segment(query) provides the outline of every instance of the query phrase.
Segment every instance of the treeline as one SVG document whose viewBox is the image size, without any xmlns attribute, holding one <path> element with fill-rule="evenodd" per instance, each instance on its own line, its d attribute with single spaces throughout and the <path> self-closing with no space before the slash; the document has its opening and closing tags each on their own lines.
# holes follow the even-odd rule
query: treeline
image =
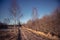
<svg viewBox="0 0 60 40">
<path fill-rule="evenodd" d="M 49 32 L 54 35 L 59 35 L 60 37 L 60 9 L 58 7 L 51 15 L 47 15 L 41 18 L 42 19 L 37 19 L 34 21 L 30 20 L 26 23 L 28 24 L 25 24 L 26 27 L 39 31 L 47 33 L 49 33 Z"/>
<path fill-rule="evenodd" d="M 0 29 L 4 29 L 8 28 L 8 25 L 4 23 L 0 22 Z"/>
</svg>

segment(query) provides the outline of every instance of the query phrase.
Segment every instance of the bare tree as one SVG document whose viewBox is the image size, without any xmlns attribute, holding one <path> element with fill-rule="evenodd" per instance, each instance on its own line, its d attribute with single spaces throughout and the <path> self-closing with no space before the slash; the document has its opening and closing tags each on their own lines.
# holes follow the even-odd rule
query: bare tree
<svg viewBox="0 0 60 40">
<path fill-rule="evenodd" d="M 12 0 L 12 6 L 10 11 L 13 17 L 15 23 L 14 26 L 15 29 L 16 22 L 20 20 L 19 19 L 22 17 L 21 10 L 19 8 L 19 7 L 16 2 L 18 1 L 16 0 Z"/>
</svg>

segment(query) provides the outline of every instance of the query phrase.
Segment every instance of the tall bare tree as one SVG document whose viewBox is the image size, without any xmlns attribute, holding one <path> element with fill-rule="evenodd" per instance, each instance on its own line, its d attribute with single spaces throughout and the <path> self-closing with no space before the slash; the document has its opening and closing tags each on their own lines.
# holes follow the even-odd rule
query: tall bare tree
<svg viewBox="0 0 60 40">
<path fill-rule="evenodd" d="M 10 11 L 13 17 L 15 23 L 14 26 L 15 29 L 15 25 L 18 24 L 16 22 L 22 17 L 21 10 L 20 8 L 19 10 L 19 6 L 17 4 L 17 0 L 12 0 L 12 6 Z"/>
</svg>

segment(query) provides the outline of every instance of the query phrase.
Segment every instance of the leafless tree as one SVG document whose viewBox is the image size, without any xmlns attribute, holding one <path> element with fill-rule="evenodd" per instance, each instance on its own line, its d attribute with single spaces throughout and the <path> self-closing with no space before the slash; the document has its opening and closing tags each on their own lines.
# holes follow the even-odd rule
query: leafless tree
<svg viewBox="0 0 60 40">
<path fill-rule="evenodd" d="M 17 2 L 16 4 L 17 0 L 12 0 L 12 6 L 10 11 L 13 17 L 15 23 L 14 26 L 15 29 L 15 25 L 18 23 L 15 22 L 19 21 L 22 16 L 21 11 L 21 10 L 17 4 Z"/>
</svg>

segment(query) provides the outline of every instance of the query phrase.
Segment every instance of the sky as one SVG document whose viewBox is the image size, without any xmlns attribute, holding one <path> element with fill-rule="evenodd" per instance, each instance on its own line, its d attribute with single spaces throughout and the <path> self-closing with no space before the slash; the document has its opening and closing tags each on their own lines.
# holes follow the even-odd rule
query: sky
<svg viewBox="0 0 60 40">
<path fill-rule="evenodd" d="M 58 4 L 57 0 L 18 0 L 16 1 L 18 6 L 17 7 L 19 8 L 17 14 L 17 18 L 15 19 L 20 19 L 18 20 L 22 22 L 20 23 L 26 23 L 27 21 L 32 19 L 33 8 L 36 8 L 37 10 L 38 19 L 39 18 L 41 18 L 45 15 L 49 15 L 50 14 L 57 8 Z M 10 24 L 14 24 L 13 16 L 10 10 L 11 10 L 12 2 L 12 0 L 0 0 L 0 21 L 2 21 L 3 23 L 5 17 L 6 18 L 10 18 Z M 18 18 L 20 14 L 23 14 L 24 15 L 20 18 Z M 20 12 L 21 12 L 21 13 L 20 13 Z"/>
</svg>

